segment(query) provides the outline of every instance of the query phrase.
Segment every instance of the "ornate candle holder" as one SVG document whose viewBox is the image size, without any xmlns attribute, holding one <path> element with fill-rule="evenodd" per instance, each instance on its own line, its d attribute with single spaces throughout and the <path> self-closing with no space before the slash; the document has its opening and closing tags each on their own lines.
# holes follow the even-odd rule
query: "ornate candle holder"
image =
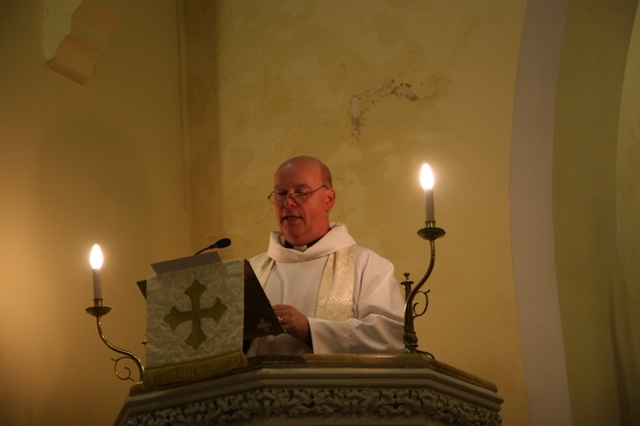
<svg viewBox="0 0 640 426">
<path fill-rule="evenodd" d="M 443 229 L 436 227 L 435 221 L 427 221 L 425 228 L 420 229 L 417 233 L 423 239 L 429 240 L 430 244 L 430 260 L 428 268 L 424 276 L 412 290 L 411 288 L 414 282 L 409 280 L 409 272 L 404 272 L 405 280 L 400 284 L 404 285 L 406 302 L 405 311 L 404 338 L 405 346 L 405 350 L 412 353 L 424 353 L 435 359 L 433 355 L 428 352 L 418 350 L 418 339 L 415 331 L 414 324 L 414 319 L 425 314 L 428 307 L 429 298 L 427 297 L 430 290 L 420 291 L 430 276 L 434 267 L 436 257 L 435 240 L 444 236 L 446 232 Z M 414 298 L 421 293 L 424 297 L 424 307 L 418 312 L 418 303 L 414 303 Z"/>
<path fill-rule="evenodd" d="M 127 373 L 126 375 L 120 375 L 118 372 L 118 363 L 123 360 L 130 359 L 136 364 L 139 374 L 138 382 L 142 382 L 144 375 L 144 367 L 140 359 L 133 353 L 115 346 L 107 340 L 103 333 L 101 323 L 101 317 L 109 313 L 111 308 L 103 305 L 103 299 L 94 299 L 94 306 L 86 308 L 86 312 L 92 316 L 96 317 L 96 320 L 98 332 L 101 340 L 112 350 L 124 356 L 117 358 L 111 358 L 114 363 L 114 372 L 117 378 L 121 380 L 130 380 L 134 382 L 131 369 L 125 365 L 123 368 Z"/>
</svg>

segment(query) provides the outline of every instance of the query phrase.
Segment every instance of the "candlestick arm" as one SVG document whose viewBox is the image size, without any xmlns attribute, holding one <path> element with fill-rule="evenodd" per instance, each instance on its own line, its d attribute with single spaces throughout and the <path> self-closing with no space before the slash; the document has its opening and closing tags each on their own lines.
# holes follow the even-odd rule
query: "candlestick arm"
<svg viewBox="0 0 640 426">
<path fill-rule="evenodd" d="M 436 255 L 435 240 L 443 236 L 447 233 L 442 229 L 435 226 L 435 221 L 426 221 L 426 227 L 419 230 L 418 234 L 421 238 L 429 240 L 430 246 L 430 255 L 428 268 L 423 277 L 413 289 L 409 293 L 408 289 L 412 282 L 408 278 L 409 274 L 405 272 L 405 281 L 402 283 L 405 287 L 406 300 L 404 322 L 404 334 L 405 350 L 409 352 L 422 352 L 427 354 L 433 358 L 432 354 L 418 350 L 418 340 L 414 325 L 415 318 L 424 315 L 428 307 L 429 299 L 428 294 L 430 290 L 424 291 L 420 290 L 429 278 L 435 265 Z M 424 297 L 424 305 L 421 311 L 418 311 L 418 303 L 414 303 L 415 298 L 419 293 Z"/>
<path fill-rule="evenodd" d="M 132 360 L 138 368 L 139 376 L 138 382 L 142 382 L 144 377 L 144 367 L 139 357 L 133 353 L 124 349 L 115 346 L 107 339 L 102 330 L 101 317 L 110 312 L 111 308 L 102 305 L 102 299 L 94 299 L 94 306 L 92 307 L 86 308 L 86 312 L 95 317 L 98 332 L 101 339 L 105 345 L 115 352 L 124 355 L 118 358 L 111 358 L 114 363 L 114 372 L 117 378 L 121 380 L 130 380 L 135 382 L 132 376 L 131 369 L 125 366 L 122 368 L 128 373 L 125 375 L 120 375 L 118 372 L 118 365 L 120 361 L 127 359 Z"/>
</svg>

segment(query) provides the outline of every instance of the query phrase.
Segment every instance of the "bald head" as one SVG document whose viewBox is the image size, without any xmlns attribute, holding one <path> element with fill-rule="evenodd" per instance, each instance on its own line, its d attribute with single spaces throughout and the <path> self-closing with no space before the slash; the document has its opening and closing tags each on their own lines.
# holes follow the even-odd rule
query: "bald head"
<svg viewBox="0 0 640 426">
<path fill-rule="evenodd" d="M 275 176 L 277 177 L 279 173 L 285 172 L 297 168 L 302 168 L 311 171 L 315 170 L 320 177 L 322 184 L 327 186 L 328 188 L 332 188 L 332 177 L 329 168 L 322 162 L 316 158 L 309 156 L 298 156 L 290 159 L 281 164 L 275 172 Z"/>
</svg>

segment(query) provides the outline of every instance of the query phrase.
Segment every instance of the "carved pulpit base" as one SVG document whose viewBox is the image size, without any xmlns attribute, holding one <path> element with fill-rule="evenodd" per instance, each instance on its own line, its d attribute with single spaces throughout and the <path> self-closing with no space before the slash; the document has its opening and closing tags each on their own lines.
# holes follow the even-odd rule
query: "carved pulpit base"
<svg viewBox="0 0 640 426">
<path fill-rule="evenodd" d="M 291 357 L 258 357 L 249 359 L 249 366 L 211 379 L 152 389 L 140 385 L 134 386 L 114 424 L 118 426 L 183 424 L 188 425 L 360 425 L 501 425 L 499 411 L 503 400 L 494 384 L 419 354 L 387 355 L 310 355 Z"/>
</svg>

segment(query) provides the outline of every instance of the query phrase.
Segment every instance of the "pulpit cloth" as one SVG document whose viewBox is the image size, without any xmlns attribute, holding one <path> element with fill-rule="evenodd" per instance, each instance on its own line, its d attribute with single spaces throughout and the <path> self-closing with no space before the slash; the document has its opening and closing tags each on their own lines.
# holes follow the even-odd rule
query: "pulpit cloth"
<svg viewBox="0 0 640 426">
<path fill-rule="evenodd" d="M 221 262 L 150 276 L 147 281 L 147 331 L 145 385 L 151 387 L 169 383 L 187 381 L 210 376 L 246 366 L 247 362 L 242 350 L 244 307 L 244 258 L 236 261 Z"/>
</svg>

